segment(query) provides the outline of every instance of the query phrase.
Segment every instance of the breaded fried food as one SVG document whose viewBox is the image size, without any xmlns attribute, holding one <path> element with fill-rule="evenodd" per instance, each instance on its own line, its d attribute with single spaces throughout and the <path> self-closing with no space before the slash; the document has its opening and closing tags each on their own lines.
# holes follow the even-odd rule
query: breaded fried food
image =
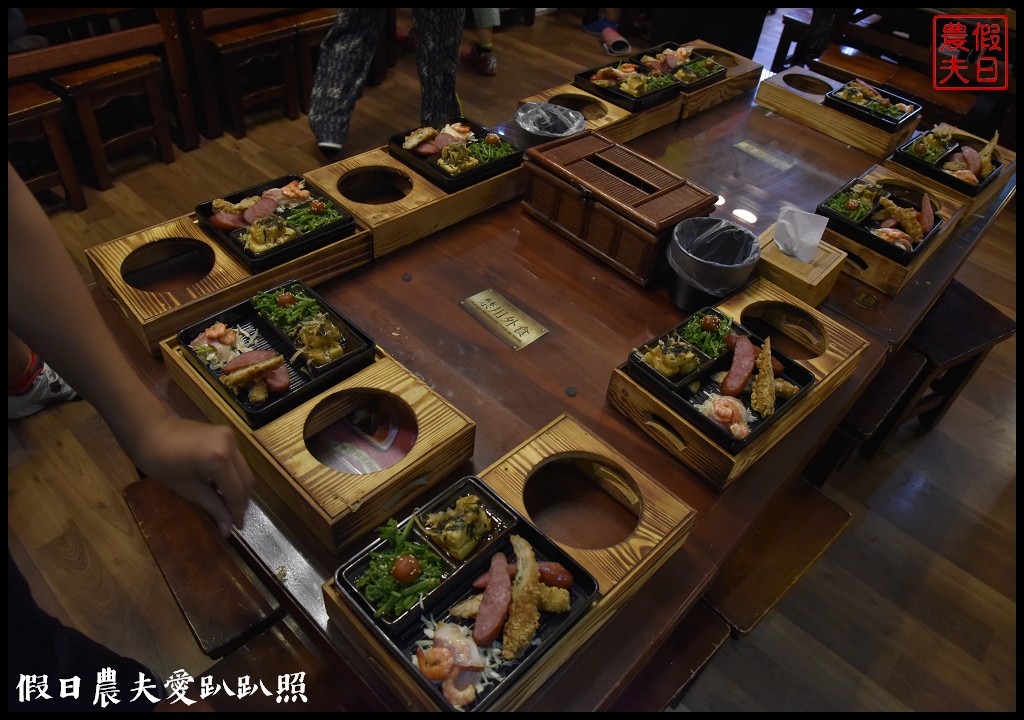
<svg viewBox="0 0 1024 720">
<path fill-rule="evenodd" d="M 571 605 L 571 597 L 568 589 L 550 586 L 543 584 L 539 585 L 538 602 L 538 606 L 541 611 L 555 613 L 569 612 Z"/>
<path fill-rule="evenodd" d="M 483 597 L 483 593 L 479 593 L 471 596 L 453 606 L 449 610 L 449 615 L 462 619 L 470 619 L 475 618 L 480 607 Z"/>
<path fill-rule="evenodd" d="M 283 364 L 284 360 L 282 355 L 278 354 L 267 360 L 253 364 L 221 377 L 221 381 L 237 395 L 240 389 L 249 387 L 268 373 Z"/>
<path fill-rule="evenodd" d="M 776 398 L 788 399 L 793 397 L 799 392 L 800 388 L 793 383 L 781 378 L 776 378 L 774 383 L 775 387 Z"/>
<path fill-rule="evenodd" d="M 539 614 L 538 601 L 540 590 L 540 575 L 533 549 L 526 540 L 517 535 L 512 535 L 511 540 L 516 557 L 517 571 L 512 590 L 512 596 L 508 619 L 504 627 L 502 657 L 507 660 L 513 660 L 520 656 L 532 642 L 539 625 Z"/>
<path fill-rule="evenodd" d="M 895 218 L 904 231 L 912 238 L 915 243 L 922 242 L 924 235 L 923 230 L 917 218 L 917 212 L 911 208 L 904 208 L 897 205 L 889 198 L 881 197 L 880 202 L 884 210 L 888 212 L 888 217 Z"/>
<path fill-rule="evenodd" d="M 756 360 L 756 365 L 758 372 L 753 382 L 753 387 L 751 395 L 751 408 L 765 418 L 771 416 L 775 410 L 775 382 L 771 359 L 770 337 L 766 337 L 761 350 Z"/>
</svg>

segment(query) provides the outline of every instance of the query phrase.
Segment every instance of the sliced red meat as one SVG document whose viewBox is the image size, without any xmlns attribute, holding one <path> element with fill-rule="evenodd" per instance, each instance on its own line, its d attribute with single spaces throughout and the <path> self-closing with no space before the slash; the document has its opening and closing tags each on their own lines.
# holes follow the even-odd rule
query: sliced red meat
<svg viewBox="0 0 1024 720">
<path fill-rule="evenodd" d="M 512 582 L 507 571 L 507 559 L 503 553 L 495 553 L 491 559 L 488 581 L 473 627 L 473 640 L 480 647 L 489 647 L 502 631 L 506 620 L 512 596 Z"/>
<path fill-rule="evenodd" d="M 537 561 L 541 583 L 548 586 L 568 589 L 572 587 L 574 580 L 572 573 L 560 563 L 552 561 Z M 491 574 L 488 572 L 478 577 L 471 586 L 475 589 L 486 589 Z M 511 579 L 516 575 L 517 563 L 507 563 L 508 574 Z"/>
<path fill-rule="evenodd" d="M 286 365 L 282 365 L 274 369 L 263 378 L 268 387 L 268 391 L 273 394 L 282 394 L 288 391 L 290 384 L 290 379 Z"/>
<path fill-rule="evenodd" d="M 438 154 L 440 152 L 440 148 L 431 141 L 420 143 L 420 144 L 413 148 L 413 152 L 419 155 L 427 157 Z"/>
<path fill-rule="evenodd" d="M 258 218 L 272 216 L 279 207 L 275 199 L 263 197 L 248 209 L 244 211 L 243 216 L 246 222 L 250 224 Z"/>
<path fill-rule="evenodd" d="M 726 344 L 730 349 L 734 349 L 736 342 L 740 335 L 733 333 L 729 333 L 722 338 Z M 783 363 L 773 355 L 771 359 L 772 363 L 773 372 L 780 375 L 784 370 Z M 755 344 L 755 346 L 759 351 L 760 347 Z"/>
<path fill-rule="evenodd" d="M 247 223 L 241 214 L 237 214 L 224 212 L 216 212 L 210 217 L 210 221 L 216 228 L 227 231 L 231 231 L 242 228 L 247 227 Z"/>
<path fill-rule="evenodd" d="M 228 374 L 257 363 L 266 361 L 279 354 L 272 350 L 253 350 L 241 354 L 232 359 L 222 367 L 223 374 Z"/>
<path fill-rule="evenodd" d="M 465 143 L 464 139 L 443 132 L 435 136 L 432 141 L 435 146 L 440 150 L 454 142 Z"/>
</svg>

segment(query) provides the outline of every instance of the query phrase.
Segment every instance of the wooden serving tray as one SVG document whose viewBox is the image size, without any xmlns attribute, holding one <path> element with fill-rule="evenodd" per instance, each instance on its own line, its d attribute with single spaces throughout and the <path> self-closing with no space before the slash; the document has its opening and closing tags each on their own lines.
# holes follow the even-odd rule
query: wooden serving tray
<svg viewBox="0 0 1024 720">
<path fill-rule="evenodd" d="M 824 104 L 826 94 L 843 86 L 843 84 L 802 67 L 794 67 L 763 80 L 760 84 L 755 97 L 756 103 L 793 121 L 811 128 L 866 152 L 880 159 L 888 157 L 895 149 L 909 139 L 920 123 L 919 114 L 896 132 L 877 127 Z"/>
<path fill-rule="evenodd" d="M 679 43 L 683 46 L 692 46 L 704 55 L 711 53 L 716 61 L 726 66 L 727 74 L 724 80 L 688 93 L 682 93 L 682 106 L 680 119 L 685 119 L 705 110 L 707 110 L 757 87 L 763 71 L 763 66 L 752 60 L 700 39 Z"/>
<path fill-rule="evenodd" d="M 601 489 L 638 518 L 634 532 L 619 543 L 599 549 L 584 549 L 551 538 L 599 582 L 598 600 L 515 684 L 504 690 L 489 710 L 510 711 L 519 708 L 567 659 L 572 657 L 665 560 L 683 544 L 696 518 L 696 512 L 572 417 L 563 413 L 478 476 L 487 486 L 544 532 L 543 521 L 528 511 L 526 487 L 532 477 L 550 464 L 577 458 L 595 459 L 614 472 L 593 478 Z M 366 664 L 394 692 L 406 709 L 420 711 L 441 709 L 416 681 L 411 663 L 400 663 L 393 658 L 345 599 L 332 578 L 322 585 L 328 615 L 351 644 L 371 661 Z"/>
<path fill-rule="evenodd" d="M 826 228 L 822 240 L 848 253 L 842 271 L 887 294 L 895 295 L 912 279 L 925 263 L 949 238 L 964 215 L 964 204 L 940 186 L 926 187 L 902 167 L 874 165 L 860 177 L 870 182 L 888 182 L 926 190 L 933 201 L 940 205 L 935 217 L 943 219 L 943 227 L 921 247 L 909 264 L 904 265 L 871 249 L 862 243 L 830 228 Z"/>
<path fill-rule="evenodd" d="M 682 111 L 682 97 L 678 96 L 671 100 L 650 108 L 636 112 L 632 112 L 571 84 L 565 84 L 550 89 L 531 97 L 518 101 L 519 107 L 530 102 L 555 104 L 579 111 L 584 115 L 587 130 L 595 130 L 611 140 L 622 143 L 626 142 L 658 128 L 678 121 Z"/>
<path fill-rule="evenodd" d="M 854 370 L 868 344 L 864 339 L 796 297 L 762 278 L 757 278 L 753 283 L 715 306 L 742 324 L 749 324 L 749 316 L 761 316 L 778 330 L 771 333 L 773 348 L 783 349 L 781 338 L 804 351 L 799 354 L 787 350 L 788 355 L 814 375 L 816 382 L 799 402 L 738 453 L 730 453 L 627 374 L 624 364 L 613 370 L 606 397 L 609 403 L 625 415 L 715 488 L 722 491 L 738 478 L 845 381 Z"/>
<path fill-rule="evenodd" d="M 932 193 L 945 195 L 963 205 L 962 220 L 976 211 L 982 211 L 1000 194 L 1015 173 L 1016 165 L 1016 152 L 997 144 L 998 155 L 1003 166 L 998 177 L 990 178 L 990 182 L 974 196 L 961 192 L 954 188 L 919 172 L 913 168 L 896 160 L 892 154 L 882 162 L 883 167 L 913 179 L 915 183 Z M 956 128 L 952 137 L 970 139 L 984 146 L 991 138 L 987 139 Z"/>
<path fill-rule="evenodd" d="M 200 229 L 196 215 L 192 213 L 84 250 L 94 277 L 99 285 L 121 311 L 131 329 L 153 356 L 160 355 L 159 342 L 224 307 L 232 305 L 265 288 L 290 279 L 301 279 L 311 285 L 322 282 L 369 262 L 372 258 L 369 232 L 363 229 L 311 252 L 253 275 L 219 243 Z"/>
<path fill-rule="evenodd" d="M 372 235 L 373 257 L 379 257 L 504 202 L 521 196 L 525 187 L 525 172 L 520 166 L 457 191 L 446 192 L 389 153 L 385 146 L 323 167 L 305 174 L 307 178 L 354 215 L 361 225 L 369 228 Z"/>
<path fill-rule="evenodd" d="M 243 453 L 259 478 L 258 491 L 274 493 L 334 553 L 376 527 L 395 507 L 427 490 L 473 456 L 476 424 L 379 347 L 374 363 L 256 430 L 252 429 L 185 357 L 175 338 L 162 341 L 159 345 L 171 376 L 211 421 L 230 425 L 238 436 Z M 379 471 L 360 474 L 337 471 L 321 463 L 307 448 L 306 438 L 335 423 L 369 398 L 384 396 L 404 406 L 415 421 L 416 439 L 408 453 L 392 465 Z"/>
</svg>

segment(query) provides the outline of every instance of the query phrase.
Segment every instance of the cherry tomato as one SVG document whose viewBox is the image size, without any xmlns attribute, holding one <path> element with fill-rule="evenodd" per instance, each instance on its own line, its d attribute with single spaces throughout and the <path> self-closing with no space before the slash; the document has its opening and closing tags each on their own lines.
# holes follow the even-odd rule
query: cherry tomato
<svg viewBox="0 0 1024 720">
<path fill-rule="evenodd" d="M 701 321 L 701 329 L 708 332 L 712 332 L 716 330 L 720 327 L 720 318 L 715 315 L 705 315 Z"/>
<path fill-rule="evenodd" d="M 277 304 L 282 307 L 290 307 L 294 305 L 296 301 L 295 297 L 292 293 L 284 292 L 279 295 L 277 299 Z"/>
<path fill-rule="evenodd" d="M 310 201 L 309 208 L 310 213 L 315 214 L 323 214 L 326 210 L 326 206 L 324 202 L 315 199 Z"/>
<path fill-rule="evenodd" d="M 392 575 L 395 580 L 401 584 L 406 585 L 410 584 L 419 578 L 422 570 L 420 563 L 413 555 L 402 555 L 397 558 L 394 563 L 392 569 Z"/>
<path fill-rule="evenodd" d="M 860 203 L 856 199 L 852 198 L 848 198 L 844 204 L 844 208 L 848 211 L 852 212 L 856 211 L 860 209 Z"/>
</svg>

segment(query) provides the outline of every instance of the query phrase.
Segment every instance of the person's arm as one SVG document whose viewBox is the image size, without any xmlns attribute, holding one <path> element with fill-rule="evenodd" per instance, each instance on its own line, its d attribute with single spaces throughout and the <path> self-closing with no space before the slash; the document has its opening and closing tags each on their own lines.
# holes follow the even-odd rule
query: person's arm
<svg viewBox="0 0 1024 720">
<path fill-rule="evenodd" d="M 86 286 L 50 220 L 12 166 L 8 162 L 8 326 L 99 412 L 124 450 L 141 472 L 162 482 L 183 497 L 198 504 L 212 516 L 223 534 L 228 535 L 232 523 L 241 526 L 254 479 L 229 427 L 184 419 L 174 414 L 141 380 L 120 350 L 95 305 Z"/>
</svg>

